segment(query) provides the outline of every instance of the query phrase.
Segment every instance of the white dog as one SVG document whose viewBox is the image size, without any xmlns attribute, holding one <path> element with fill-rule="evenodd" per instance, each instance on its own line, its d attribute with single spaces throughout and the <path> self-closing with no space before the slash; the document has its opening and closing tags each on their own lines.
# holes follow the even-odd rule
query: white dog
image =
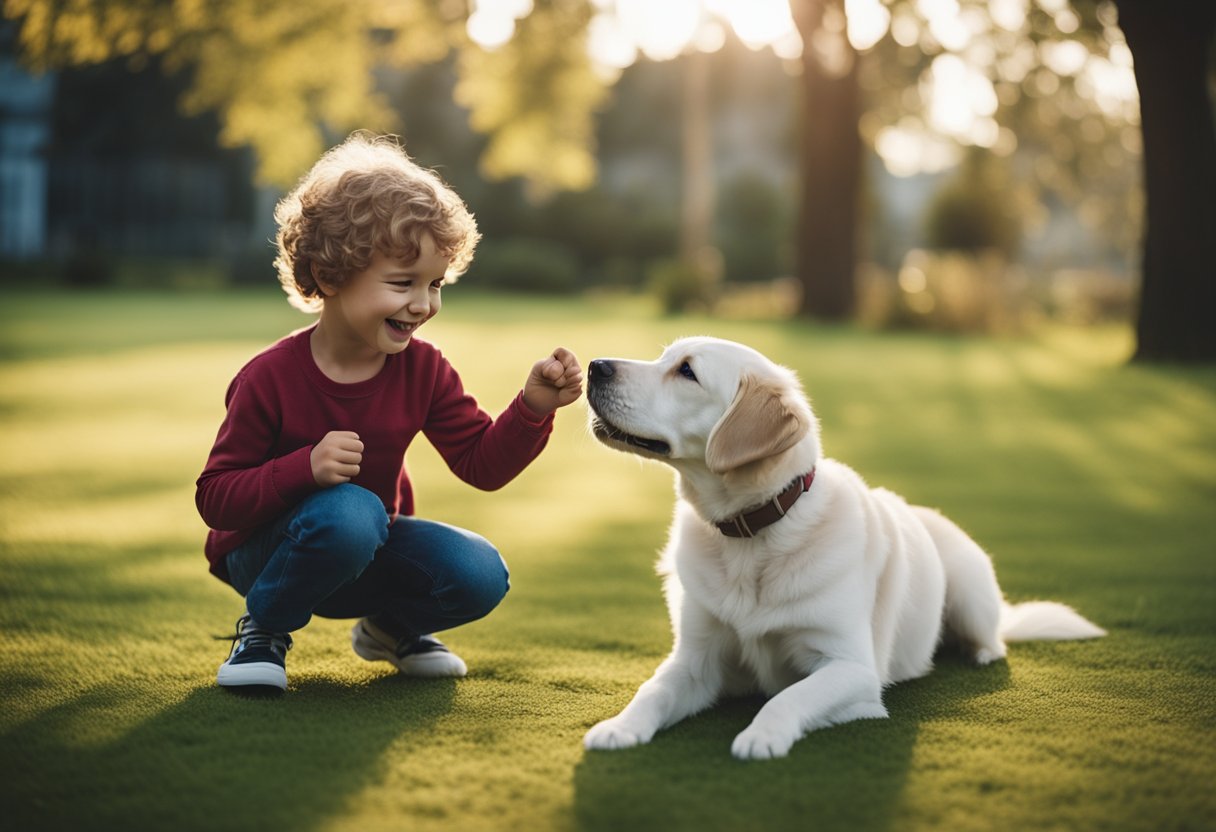
<svg viewBox="0 0 1216 832">
<path fill-rule="evenodd" d="M 881 695 L 885 686 L 928 674 L 940 640 L 946 635 L 962 644 L 980 665 L 1005 657 L 1007 640 L 1093 638 L 1106 633 L 1064 605 L 1048 602 L 1005 604 L 988 555 L 952 522 L 933 510 L 910 505 L 890 491 L 869 488 L 847 465 L 822 457 L 817 422 L 794 374 L 746 346 L 710 338 L 690 338 L 673 343 L 657 361 L 597 360 L 590 363 L 589 400 L 594 434 L 609 446 L 663 462 L 675 468 L 678 503 L 668 545 L 659 562 L 675 638 L 673 651 L 620 714 L 593 726 L 584 739 L 588 749 L 618 749 L 648 742 L 656 732 L 708 707 L 722 696 L 761 692 L 770 697 L 750 725 L 733 741 L 732 754 L 744 759 L 782 757 L 808 731 L 857 719 L 886 717 Z"/>
</svg>

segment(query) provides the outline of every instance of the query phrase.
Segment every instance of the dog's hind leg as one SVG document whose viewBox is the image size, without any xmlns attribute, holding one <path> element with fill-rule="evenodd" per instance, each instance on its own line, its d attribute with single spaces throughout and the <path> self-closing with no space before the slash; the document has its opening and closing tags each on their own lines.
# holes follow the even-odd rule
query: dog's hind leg
<svg viewBox="0 0 1216 832">
<path fill-rule="evenodd" d="M 918 506 L 912 508 L 928 531 L 937 548 L 946 575 L 946 595 L 943 621 L 948 635 L 958 640 L 979 664 L 986 664 L 1006 656 L 1006 646 L 1000 635 L 1000 623 L 1003 599 L 990 558 L 984 550 L 954 523 L 936 511 Z"/>
</svg>

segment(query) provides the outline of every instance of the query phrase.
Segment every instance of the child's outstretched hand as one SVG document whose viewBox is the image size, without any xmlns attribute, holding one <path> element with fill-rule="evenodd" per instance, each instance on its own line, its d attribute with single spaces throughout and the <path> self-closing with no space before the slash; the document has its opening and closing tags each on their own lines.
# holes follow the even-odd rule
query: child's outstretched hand
<svg viewBox="0 0 1216 832">
<path fill-rule="evenodd" d="M 533 365 L 523 391 L 524 403 L 532 410 L 541 415 L 548 415 L 558 408 L 571 404 L 581 396 L 583 376 L 581 368 L 575 355 L 564 348 L 559 347 L 548 357 Z"/>
</svg>

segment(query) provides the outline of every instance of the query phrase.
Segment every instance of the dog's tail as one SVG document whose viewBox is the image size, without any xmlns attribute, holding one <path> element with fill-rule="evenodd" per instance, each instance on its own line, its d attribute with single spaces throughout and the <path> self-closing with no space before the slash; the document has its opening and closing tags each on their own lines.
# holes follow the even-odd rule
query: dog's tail
<svg viewBox="0 0 1216 832">
<path fill-rule="evenodd" d="M 1000 618 L 999 631 L 1002 640 L 1010 642 L 1052 640 L 1074 640 L 1098 638 L 1106 635 L 1107 631 L 1088 620 L 1065 604 L 1047 601 L 1033 601 L 1011 605 L 1003 602 Z"/>
</svg>

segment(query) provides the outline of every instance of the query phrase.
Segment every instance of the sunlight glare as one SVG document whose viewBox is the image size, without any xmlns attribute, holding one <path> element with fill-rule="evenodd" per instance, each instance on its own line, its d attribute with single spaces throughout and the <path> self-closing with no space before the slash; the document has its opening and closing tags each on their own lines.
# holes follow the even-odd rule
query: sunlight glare
<svg viewBox="0 0 1216 832">
<path fill-rule="evenodd" d="M 769 46 L 785 37 L 789 32 L 796 29 L 791 15 L 788 0 L 707 0 L 707 8 L 725 18 L 743 43 L 753 50 Z"/>
<path fill-rule="evenodd" d="M 588 46 L 596 65 L 618 71 L 636 60 L 636 51 L 655 61 L 671 60 L 691 48 L 703 52 L 716 52 L 726 44 L 726 26 L 750 49 L 770 48 L 781 59 L 795 60 L 802 55 L 803 44 L 790 10 L 789 0 L 615 0 L 596 0 L 597 13 L 588 40 Z M 885 35 L 891 16 L 879 0 L 849 0 L 851 17 L 857 18 L 850 26 L 850 38 L 868 48 Z M 626 42 L 635 50 L 632 54 Z"/>
<path fill-rule="evenodd" d="M 698 0 L 665 0 L 661 3 L 650 0 L 617 0 L 616 9 L 622 26 L 646 56 L 655 61 L 669 60 L 679 56 L 694 39 L 701 20 L 702 7 Z"/>
<path fill-rule="evenodd" d="M 506 44 L 514 34 L 515 26 L 515 19 L 507 15 L 501 15 L 496 12 L 485 10 L 479 10 L 472 13 L 467 20 L 466 27 L 468 35 L 474 42 L 484 49 L 492 51 Z"/>
<path fill-rule="evenodd" d="M 1121 118 L 1134 124 L 1139 118 L 1139 105 L 1138 90 L 1132 67 L 1115 63 L 1099 56 L 1092 56 L 1077 79 L 1077 89 L 1083 95 L 1093 100 L 1106 115 L 1113 118 Z"/>
<path fill-rule="evenodd" d="M 1010 32 L 1020 32 L 1026 21 L 1028 10 L 1028 0 L 989 0 L 989 12 L 994 23 L 999 27 Z"/>
<path fill-rule="evenodd" d="M 920 27 L 914 15 L 903 6 L 896 10 L 890 25 L 892 37 L 901 47 L 912 47 L 918 43 L 920 35 Z"/>
<path fill-rule="evenodd" d="M 466 29 L 470 39 L 488 51 L 492 51 L 506 44 L 514 34 L 517 21 L 529 15 L 533 10 L 533 0 L 471 0 L 471 13 L 466 23 Z"/>
<path fill-rule="evenodd" d="M 802 56 L 804 47 L 800 32 L 795 28 L 772 44 L 773 51 L 776 56 L 787 61 L 795 61 Z"/>
<path fill-rule="evenodd" d="M 960 16 L 938 17 L 930 20 L 929 27 L 930 32 L 936 41 L 947 50 L 956 51 L 961 51 L 966 48 L 970 41 L 970 33 Z"/>
<path fill-rule="evenodd" d="M 891 21 L 891 14 L 879 0 L 845 0 L 848 38 L 855 49 L 862 51 L 872 48 L 886 33 Z"/>
<path fill-rule="evenodd" d="M 598 65 L 612 69 L 620 70 L 628 67 L 636 61 L 638 52 L 636 45 L 615 15 L 603 13 L 598 13 L 589 24 L 587 48 L 592 59 Z"/>
<path fill-rule="evenodd" d="M 929 102 L 929 120 L 934 129 L 968 142 L 975 143 L 977 125 L 982 118 L 994 116 L 998 107 L 998 100 L 991 82 L 987 77 L 954 55 L 944 54 L 934 59 L 929 71 L 926 97 Z M 984 135 L 991 134 L 984 128 Z"/>
<path fill-rule="evenodd" d="M 534 8 L 533 0 L 472 0 L 473 11 L 483 11 L 501 17 L 509 17 L 514 20 L 518 20 L 530 14 Z"/>
<path fill-rule="evenodd" d="M 698 29 L 694 39 L 694 45 L 697 50 L 704 53 L 712 53 L 717 52 L 725 46 L 726 40 L 726 31 L 724 26 L 716 20 L 705 20 Z"/>
<path fill-rule="evenodd" d="M 1117 42 L 1110 45 L 1108 55 L 1110 61 L 1115 65 L 1129 69 L 1133 69 L 1133 61 L 1130 49 L 1125 42 Z"/>
<path fill-rule="evenodd" d="M 1040 44 L 1039 48 L 1043 63 L 1059 76 L 1073 76 L 1079 73 L 1084 67 L 1089 57 L 1089 50 L 1080 42 L 1073 40 L 1065 41 L 1048 41 Z"/>
<path fill-rule="evenodd" d="M 897 125 L 880 128 L 875 138 L 875 149 L 889 172 L 896 177 L 906 177 L 924 173 L 937 173 L 958 165 L 962 155 L 957 144 L 926 129 L 916 118 L 904 118 Z"/>
</svg>

